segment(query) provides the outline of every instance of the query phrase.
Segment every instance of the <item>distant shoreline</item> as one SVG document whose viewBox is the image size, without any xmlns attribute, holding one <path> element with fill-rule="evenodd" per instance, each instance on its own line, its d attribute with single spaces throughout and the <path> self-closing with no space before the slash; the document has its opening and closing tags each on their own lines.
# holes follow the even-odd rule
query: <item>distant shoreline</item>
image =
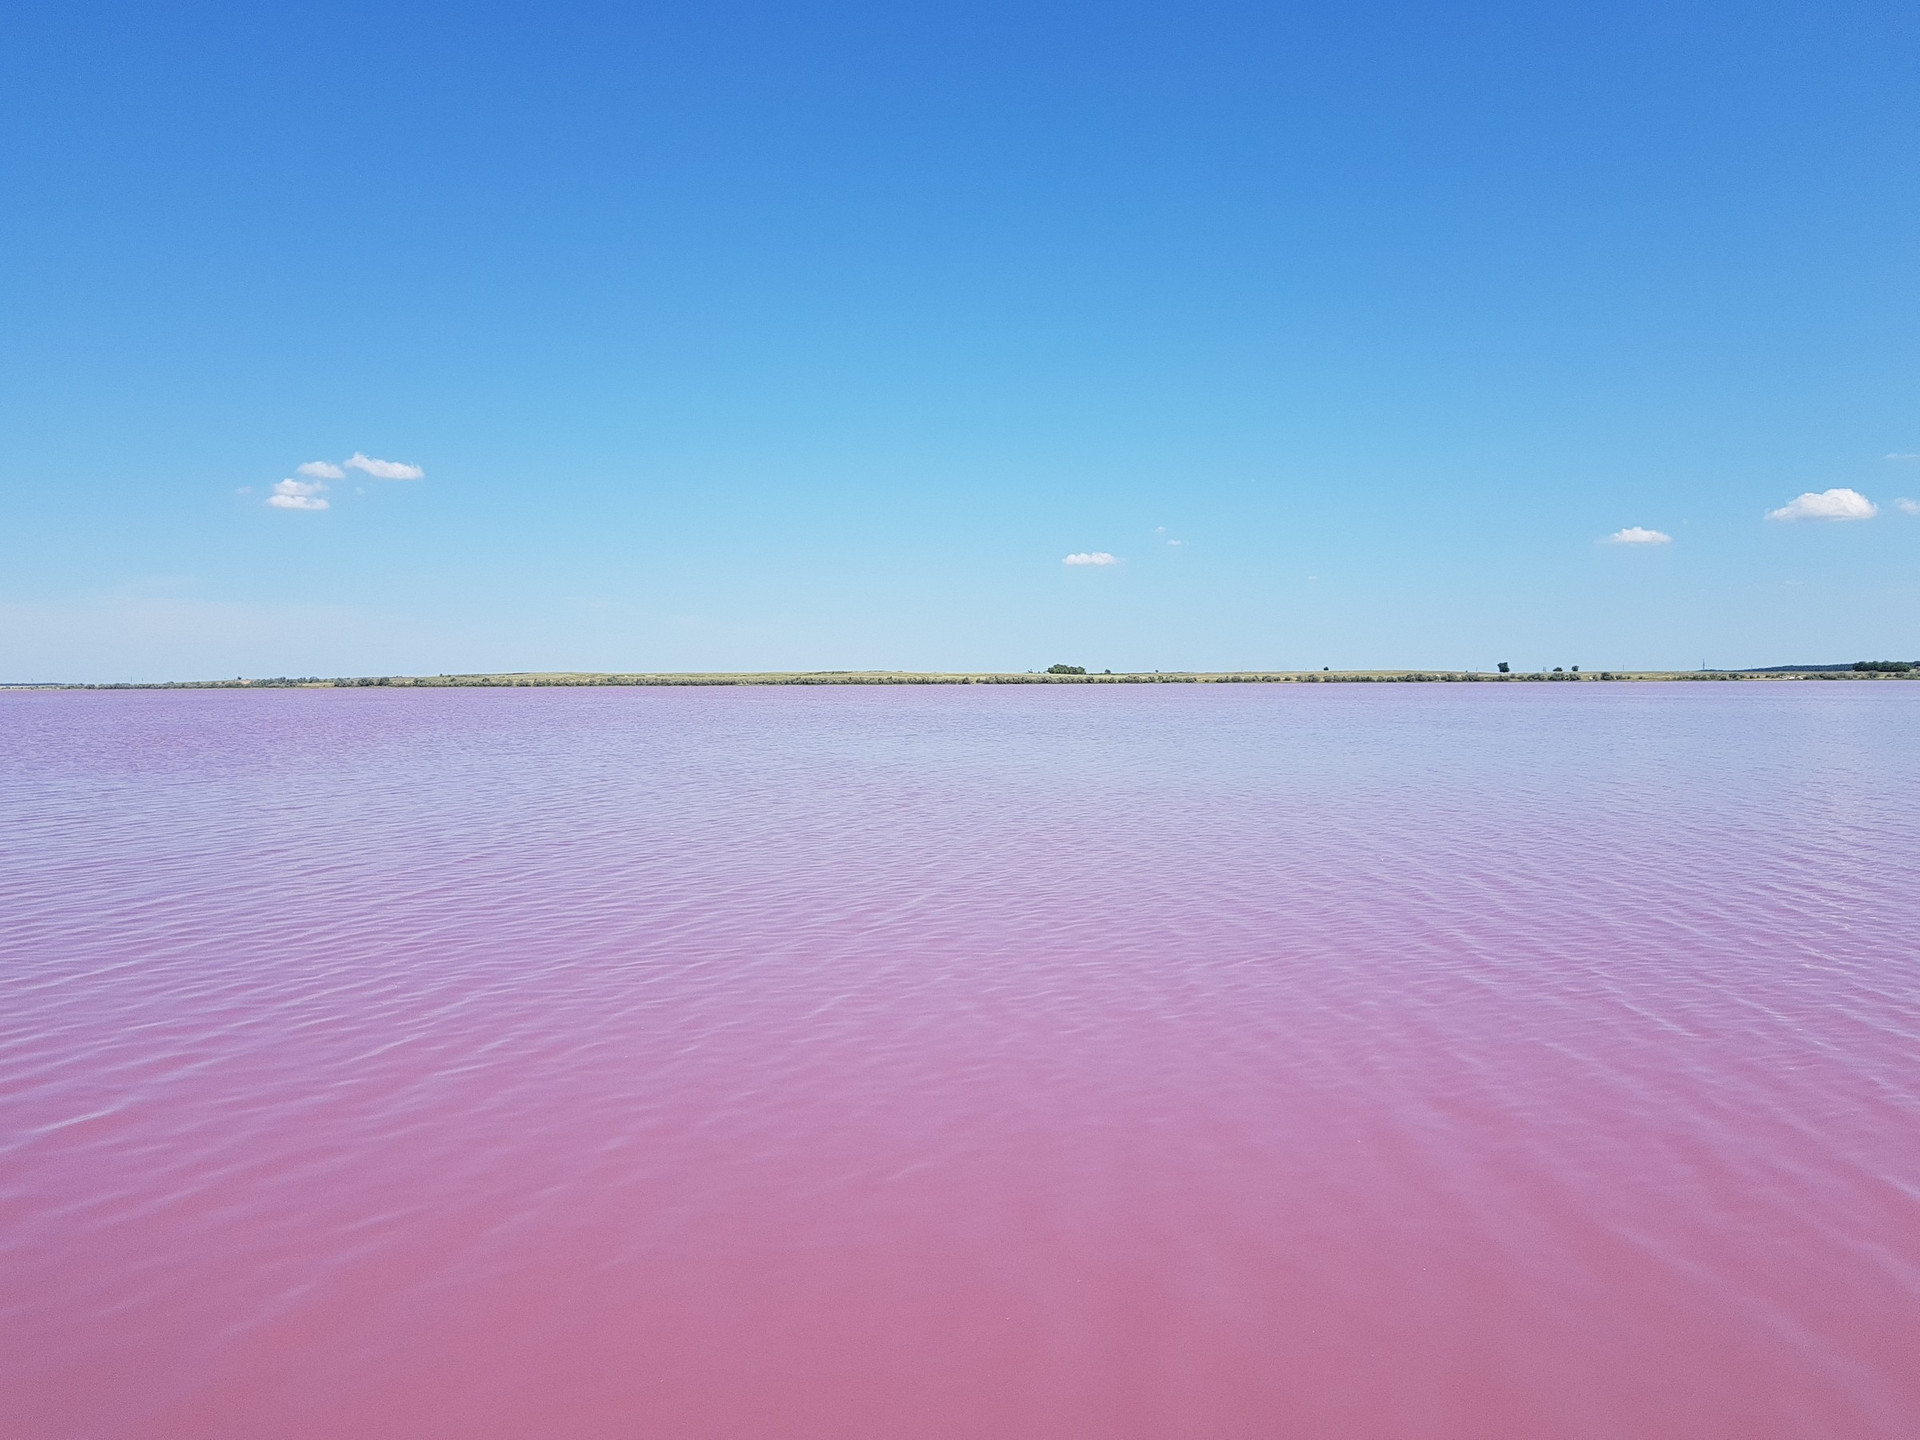
<svg viewBox="0 0 1920 1440">
<path fill-rule="evenodd" d="M 1399 683 L 1587 683 L 1711 681 L 1920 681 L 1920 668 L 1898 671 L 1821 666 L 1754 670 L 1514 672 L 1411 670 L 1159 672 L 1056 674 L 1041 672 L 910 672 L 874 671 L 649 673 L 641 672 L 510 672 L 428 676 L 286 677 L 180 681 L 81 683 L 53 682 L 0 682 L 0 690 L 198 690 L 364 688 L 504 688 L 798 686 L 1254 684 Z"/>
</svg>

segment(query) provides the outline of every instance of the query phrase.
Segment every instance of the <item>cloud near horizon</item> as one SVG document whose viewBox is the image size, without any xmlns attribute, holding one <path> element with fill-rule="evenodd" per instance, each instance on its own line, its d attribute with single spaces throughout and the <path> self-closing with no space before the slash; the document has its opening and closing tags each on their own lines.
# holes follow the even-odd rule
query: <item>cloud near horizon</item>
<svg viewBox="0 0 1920 1440">
<path fill-rule="evenodd" d="M 1619 545 L 1655 545 L 1670 544 L 1673 538 L 1665 532 L 1637 526 L 1628 526 L 1606 537 L 1603 543 Z"/>
<path fill-rule="evenodd" d="M 296 473 L 321 479 L 338 480 L 345 478 L 345 472 L 340 467 L 325 461 L 304 462 L 296 467 Z"/>
<path fill-rule="evenodd" d="M 1117 557 L 1107 552 L 1080 552 L 1064 556 L 1062 563 L 1068 566 L 1111 566 L 1119 563 Z"/>
<path fill-rule="evenodd" d="M 1920 502 L 1907 498 L 1895 499 L 1895 506 L 1906 514 L 1920 516 Z"/>
<path fill-rule="evenodd" d="M 1821 520 L 1837 521 L 1871 519 L 1878 513 L 1878 507 L 1865 496 L 1852 489 L 1838 487 L 1821 492 L 1804 492 L 1782 507 L 1766 512 L 1766 519 L 1778 521 Z"/>
<path fill-rule="evenodd" d="M 415 480 L 424 478 L 424 469 L 420 466 L 372 458 L 357 450 L 354 455 L 343 463 L 347 468 L 360 470 L 373 477 L 394 480 Z"/>
</svg>

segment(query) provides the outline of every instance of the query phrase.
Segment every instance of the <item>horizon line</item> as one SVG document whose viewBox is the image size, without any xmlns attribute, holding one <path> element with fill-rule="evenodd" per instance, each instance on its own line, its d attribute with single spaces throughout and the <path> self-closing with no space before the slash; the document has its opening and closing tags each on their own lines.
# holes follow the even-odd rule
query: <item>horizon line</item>
<svg viewBox="0 0 1920 1440">
<path fill-rule="evenodd" d="M 1920 678 L 1920 661 L 1861 661 L 1855 662 L 1728 668 L 1618 670 L 1545 667 L 1526 671 L 1415 667 L 1299 670 L 1001 671 L 815 670 L 795 671 L 505 671 L 402 675 L 232 677 L 222 679 L 89 681 L 0 681 L 1 690 L 389 688 L 569 688 L 587 686 L 759 686 L 808 685 L 1254 683 L 1528 682 L 1671 681 L 1709 676 L 1792 679 L 1806 677 L 1874 679 Z"/>
</svg>

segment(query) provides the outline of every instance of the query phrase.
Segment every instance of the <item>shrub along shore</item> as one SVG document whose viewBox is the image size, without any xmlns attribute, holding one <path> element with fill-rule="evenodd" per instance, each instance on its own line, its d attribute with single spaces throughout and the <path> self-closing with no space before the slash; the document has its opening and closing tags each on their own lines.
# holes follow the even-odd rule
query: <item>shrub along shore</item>
<svg viewBox="0 0 1920 1440">
<path fill-rule="evenodd" d="M 423 676 L 282 677 L 158 682 L 0 684 L 0 689 L 120 690 L 331 688 L 488 688 L 614 686 L 953 685 L 1323 684 L 1330 683 L 1505 683 L 1872 681 L 1920 680 L 1920 668 L 1905 662 L 1862 662 L 1858 665 L 1735 671 L 1553 671 L 1513 672 L 1406 670 L 1068 673 L 1036 672 L 928 673 L 880 671 L 660 673 L 592 672 L 533 672 Z"/>
</svg>

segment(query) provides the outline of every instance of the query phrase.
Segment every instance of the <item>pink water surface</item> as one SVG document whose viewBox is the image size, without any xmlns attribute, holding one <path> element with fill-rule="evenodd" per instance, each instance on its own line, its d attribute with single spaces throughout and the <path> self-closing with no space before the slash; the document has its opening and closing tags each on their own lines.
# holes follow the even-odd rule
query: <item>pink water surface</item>
<svg viewBox="0 0 1920 1440">
<path fill-rule="evenodd" d="M 493 1437 L 1337 1440 L 1789 1440 L 1920 1435 L 1920 684 L 1851 684 L 19 693 L 0 699 L 0 1434 L 21 1440 L 488 1440 Z"/>
</svg>

